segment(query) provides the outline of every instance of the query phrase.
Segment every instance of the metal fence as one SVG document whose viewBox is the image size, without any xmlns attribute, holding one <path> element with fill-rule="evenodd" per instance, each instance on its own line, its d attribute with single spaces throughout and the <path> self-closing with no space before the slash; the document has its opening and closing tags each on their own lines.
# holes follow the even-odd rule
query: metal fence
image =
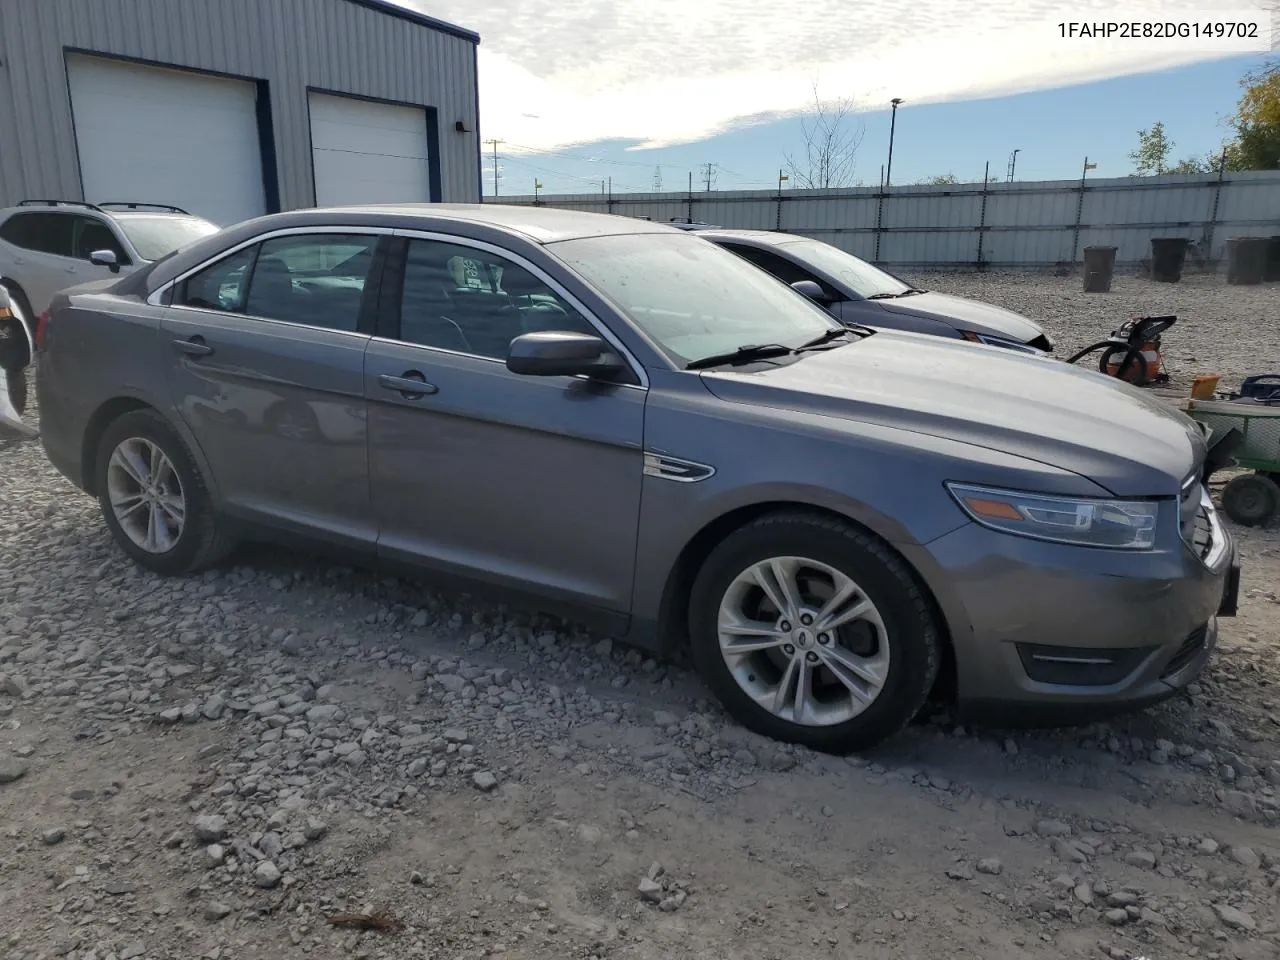
<svg viewBox="0 0 1280 960">
<path fill-rule="evenodd" d="M 1280 235 L 1280 171 L 1064 181 L 1010 182 L 821 190 L 742 191 L 691 191 L 682 193 L 558 195 L 500 197 L 497 202 L 611 213 L 663 221 L 688 218 L 734 228 L 776 230 L 819 238 L 873 262 L 921 268 L 1062 267 L 1080 262 L 1085 245 L 1117 246 L 1117 264 L 1135 266 L 1149 259 L 1152 237 L 1183 237 L 1193 242 L 1188 267 L 1214 268 L 1225 256 L 1226 241 L 1231 237 Z"/>
</svg>

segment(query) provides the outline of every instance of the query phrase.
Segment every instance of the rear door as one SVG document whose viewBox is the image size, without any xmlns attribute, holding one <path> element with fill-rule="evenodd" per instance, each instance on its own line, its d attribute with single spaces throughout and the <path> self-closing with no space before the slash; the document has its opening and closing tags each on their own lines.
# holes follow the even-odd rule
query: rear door
<svg viewBox="0 0 1280 960">
<path fill-rule="evenodd" d="M 72 214 L 59 210 L 17 212 L 0 227 L 0 238 L 12 247 L 8 265 L 3 267 L 22 287 L 35 314 L 42 313 L 56 293 L 81 281 L 77 277 L 78 262 L 73 258 L 74 238 L 74 218 Z"/>
<path fill-rule="evenodd" d="M 173 399 L 204 452 L 228 513 L 283 529 L 318 537 L 344 547 L 373 550 L 375 526 L 369 502 L 363 364 L 371 332 L 382 261 L 381 234 L 345 228 L 340 231 L 291 232 L 240 248 L 181 281 L 161 330 Z"/>
</svg>

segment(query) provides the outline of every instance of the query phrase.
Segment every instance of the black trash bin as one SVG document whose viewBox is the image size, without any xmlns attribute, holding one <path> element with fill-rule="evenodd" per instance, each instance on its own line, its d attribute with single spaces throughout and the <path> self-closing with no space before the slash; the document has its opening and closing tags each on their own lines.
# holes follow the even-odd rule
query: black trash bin
<svg viewBox="0 0 1280 960">
<path fill-rule="evenodd" d="M 1084 267 L 1083 290 L 1087 293 L 1105 293 L 1111 291 L 1117 247 L 1112 246 L 1086 246 L 1083 251 Z"/>
<path fill-rule="evenodd" d="M 1262 283 L 1266 270 L 1270 239 L 1266 237 L 1239 237 L 1227 239 L 1227 283 L 1233 285 L 1254 285 Z"/>
<path fill-rule="evenodd" d="M 1151 268 L 1151 278 L 1158 282 L 1177 283 L 1181 277 L 1189 239 L 1176 237 L 1151 238 L 1152 257 Z"/>
<path fill-rule="evenodd" d="M 1280 281 L 1280 236 L 1269 237 L 1267 261 L 1264 274 L 1264 280 L 1268 282 Z"/>
</svg>

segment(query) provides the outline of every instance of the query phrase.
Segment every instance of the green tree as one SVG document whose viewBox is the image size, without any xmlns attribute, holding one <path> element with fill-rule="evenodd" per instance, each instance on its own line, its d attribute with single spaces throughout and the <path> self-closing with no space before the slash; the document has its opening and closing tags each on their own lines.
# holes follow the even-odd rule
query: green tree
<svg viewBox="0 0 1280 960">
<path fill-rule="evenodd" d="M 1215 173 L 1217 169 L 1217 158 L 1211 157 L 1189 157 L 1185 158 L 1165 171 L 1170 174 L 1204 174 Z"/>
<path fill-rule="evenodd" d="M 1235 133 L 1235 140 L 1227 146 L 1227 166 L 1233 170 L 1280 170 L 1280 62 L 1273 62 L 1245 76 L 1241 82 L 1244 92 L 1230 121 Z"/>
<path fill-rule="evenodd" d="M 1158 175 L 1168 172 L 1167 165 L 1174 143 L 1167 137 L 1162 121 L 1156 121 L 1149 130 L 1138 130 L 1138 147 L 1128 155 L 1135 164 L 1135 176 L 1145 176 Z"/>
<path fill-rule="evenodd" d="M 946 185 L 959 184 L 960 180 L 952 173 L 948 173 L 929 177 L 921 181 L 921 185 Z"/>
</svg>

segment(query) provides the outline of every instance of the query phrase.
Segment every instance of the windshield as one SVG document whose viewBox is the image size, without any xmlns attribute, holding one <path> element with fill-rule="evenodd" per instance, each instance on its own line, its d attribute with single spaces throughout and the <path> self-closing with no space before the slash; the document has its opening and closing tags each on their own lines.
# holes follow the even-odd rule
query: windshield
<svg viewBox="0 0 1280 960">
<path fill-rule="evenodd" d="M 691 234 L 634 234 L 569 240 L 553 244 L 552 251 L 603 294 L 679 364 L 733 351 L 742 346 L 772 344 L 795 348 L 841 325 L 809 300 L 736 255 Z"/>
<path fill-rule="evenodd" d="M 165 216 L 131 216 L 117 217 L 118 225 L 142 259 L 149 261 L 157 260 L 187 244 L 217 231 L 218 227 L 208 221 L 193 217 Z"/>
<path fill-rule="evenodd" d="M 899 295 L 913 289 L 884 271 L 830 244 L 810 239 L 804 239 L 781 244 L 787 254 L 799 262 L 811 265 L 818 270 L 825 273 L 860 296 L 866 298 L 878 295 Z"/>
</svg>

